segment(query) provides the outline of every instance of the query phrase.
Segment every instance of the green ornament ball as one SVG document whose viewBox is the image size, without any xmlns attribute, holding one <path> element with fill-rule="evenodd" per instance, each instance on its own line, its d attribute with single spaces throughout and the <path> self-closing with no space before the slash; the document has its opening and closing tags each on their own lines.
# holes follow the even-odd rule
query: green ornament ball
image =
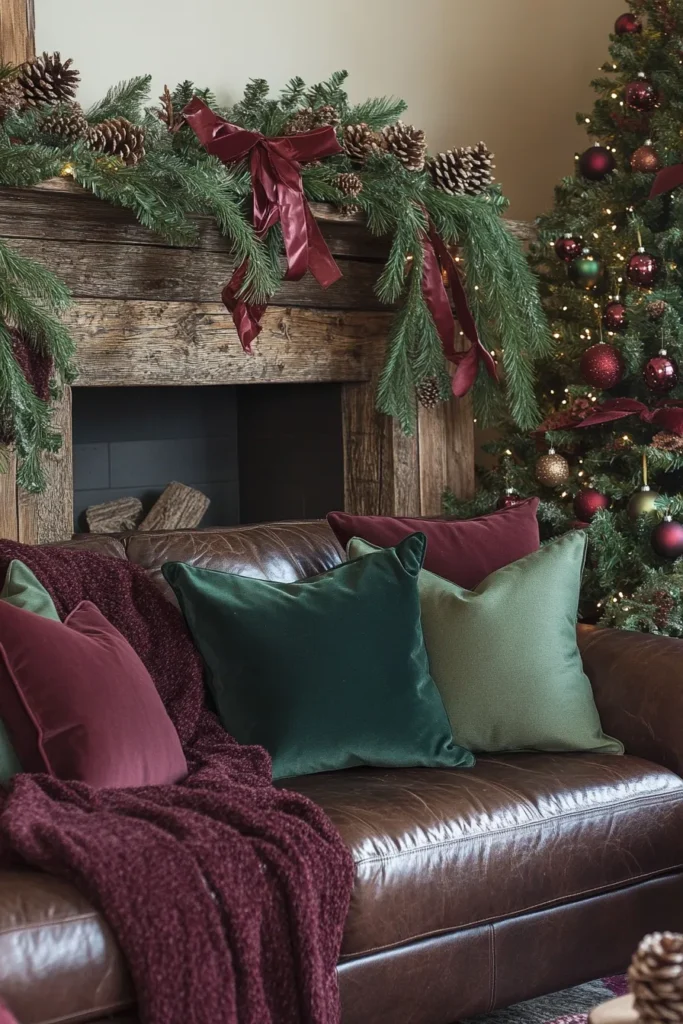
<svg viewBox="0 0 683 1024">
<path fill-rule="evenodd" d="M 627 507 L 627 513 L 630 519 L 635 520 L 641 515 L 655 511 L 655 502 L 660 496 L 658 492 L 652 490 L 647 486 L 643 486 L 632 495 Z"/>
<path fill-rule="evenodd" d="M 584 249 L 581 255 L 571 262 L 568 267 L 569 278 L 576 287 L 588 291 L 593 289 L 603 277 L 603 265 L 599 259 L 587 249 Z"/>
</svg>

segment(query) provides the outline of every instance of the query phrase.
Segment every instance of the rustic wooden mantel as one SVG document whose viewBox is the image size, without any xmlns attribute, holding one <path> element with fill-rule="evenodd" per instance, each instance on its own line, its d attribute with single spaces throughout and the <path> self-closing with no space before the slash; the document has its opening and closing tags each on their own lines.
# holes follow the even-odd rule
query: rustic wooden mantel
<svg viewBox="0 0 683 1024">
<path fill-rule="evenodd" d="M 386 245 L 368 235 L 361 219 L 345 217 L 330 207 L 317 206 L 313 210 L 344 277 L 325 292 L 309 275 L 302 282 L 286 282 L 269 307 L 252 357 L 242 353 L 232 321 L 218 298 L 233 266 L 228 247 L 210 218 L 198 218 L 199 242 L 191 248 L 171 247 L 123 210 L 100 201 L 68 180 L 59 179 L 34 189 L 0 188 L 0 234 L 19 252 L 36 259 L 59 275 L 72 290 L 75 302 L 65 319 L 77 342 L 78 386 L 202 385 L 301 382 L 337 382 L 341 383 L 345 473 L 345 508 L 369 514 L 439 514 L 442 491 L 447 485 L 464 497 L 474 488 L 473 423 L 469 400 L 454 401 L 435 410 L 419 409 L 417 437 L 405 438 L 395 423 L 375 412 L 375 391 L 392 314 L 377 301 L 373 288 L 385 260 Z M 17 492 L 13 468 L 0 478 L 0 535 L 31 543 L 62 539 L 72 533 L 72 482 L 70 394 L 55 413 L 65 440 L 61 453 L 49 458 L 48 489 L 39 497 Z"/>
</svg>

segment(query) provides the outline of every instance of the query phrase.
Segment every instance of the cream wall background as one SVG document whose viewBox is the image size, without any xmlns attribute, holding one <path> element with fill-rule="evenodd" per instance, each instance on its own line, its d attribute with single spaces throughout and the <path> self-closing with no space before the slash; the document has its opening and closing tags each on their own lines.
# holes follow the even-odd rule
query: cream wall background
<svg viewBox="0 0 683 1024">
<path fill-rule="evenodd" d="M 574 113 L 591 103 L 590 81 L 607 55 L 608 34 L 625 0 L 419 0 L 190 0 L 35 0 L 37 49 L 57 49 L 73 58 L 82 75 L 80 98 L 84 106 L 99 98 L 110 84 L 137 74 L 153 74 L 153 96 L 185 77 L 212 88 L 223 102 L 235 102 L 249 77 L 265 77 L 276 89 L 297 73 L 312 83 L 343 67 L 350 72 L 349 91 L 353 102 L 384 94 L 400 95 L 409 103 L 408 121 L 426 129 L 431 151 L 484 140 L 496 154 L 498 177 L 512 202 L 511 216 L 531 218 L 549 206 L 555 180 L 572 169 L 574 149 L 585 147 L 585 135 L 574 125 Z"/>
</svg>

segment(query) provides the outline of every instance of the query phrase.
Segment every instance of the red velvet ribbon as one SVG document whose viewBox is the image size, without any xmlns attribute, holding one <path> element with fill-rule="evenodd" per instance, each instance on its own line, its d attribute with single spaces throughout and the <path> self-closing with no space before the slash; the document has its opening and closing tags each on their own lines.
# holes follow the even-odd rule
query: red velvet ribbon
<svg viewBox="0 0 683 1024">
<path fill-rule="evenodd" d="M 253 221 L 256 232 L 263 237 L 276 222 L 281 224 L 288 267 L 285 279 L 300 280 L 308 269 L 323 287 L 328 287 L 342 276 L 313 217 L 303 191 L 299 164 L 342 152 L 334 130 L 328 126 L 284 137 L 268 138 L 258 132 L 248 131 L 220 117 L 195 96 L 184 109 L 184 117 L 206 150 L 227 164 L 249 157 L 253 192 Z M 231 312 L 244 350 L 250 352 L 252 342 L 260 331 L 265 305 L 250 303 L 239 297 L 248 269 L 247 259 L 235 271 L 222 293 L 223 302 Z"/>
<path fill-rule="evenodd" d="M 423 232 L 422 245 L 424 254 L 422 288 L 424 297 L 437 329 L 445 357 L 457 368 L 451 380 L 453 394 L 457 397 L 463 397 L 472 387 L 477 377 L 479 362 L 483 362 L 489 375 L 497 381 L 497 371 L 495 363 L 491 355 L 481 342 L 456 263 L 430 220 L 428 230 Z M 455 346 L 455 321 L 443 277 L 444 270 L 451 290 L 456 315 L 465 335 L 471 343 L 468 352 L 457 352 Z"/>
<path fill-rule="evenodd" d="M 641 420 L 652 424 L 662 430 L 683 437 L 683 401 L 662 399 L 653 409 L 649 409 L 645 404 L 635 399 L 617 398 L 606 401 L 596 408 L 594 413 L 573 425 L 577 428 L 599 425 L 618 420 L 633 415 L 638 415 Z"/>
<path fill-rule="evenodd" d="M 650 194 L 651 199 L 661 194 L 670 192 L 681 185 L 683 185 L 683 164 L 674 165 L 662 168 L 657 174 L 653 183 Z"/>
</svg>

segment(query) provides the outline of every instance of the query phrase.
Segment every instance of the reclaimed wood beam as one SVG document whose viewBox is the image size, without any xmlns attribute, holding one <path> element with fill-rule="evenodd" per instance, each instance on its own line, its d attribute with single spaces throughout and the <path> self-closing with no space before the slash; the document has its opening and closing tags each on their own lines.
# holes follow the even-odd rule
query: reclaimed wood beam
<svg viewBox="0 0 683 1024">
<path fill-rule="evenodd" d="M 0 0 L 0 61 L 6 63 L 19 64 L 29 59 L 35 55 L 34 9 L 34 0 Z"/>
</svg>

